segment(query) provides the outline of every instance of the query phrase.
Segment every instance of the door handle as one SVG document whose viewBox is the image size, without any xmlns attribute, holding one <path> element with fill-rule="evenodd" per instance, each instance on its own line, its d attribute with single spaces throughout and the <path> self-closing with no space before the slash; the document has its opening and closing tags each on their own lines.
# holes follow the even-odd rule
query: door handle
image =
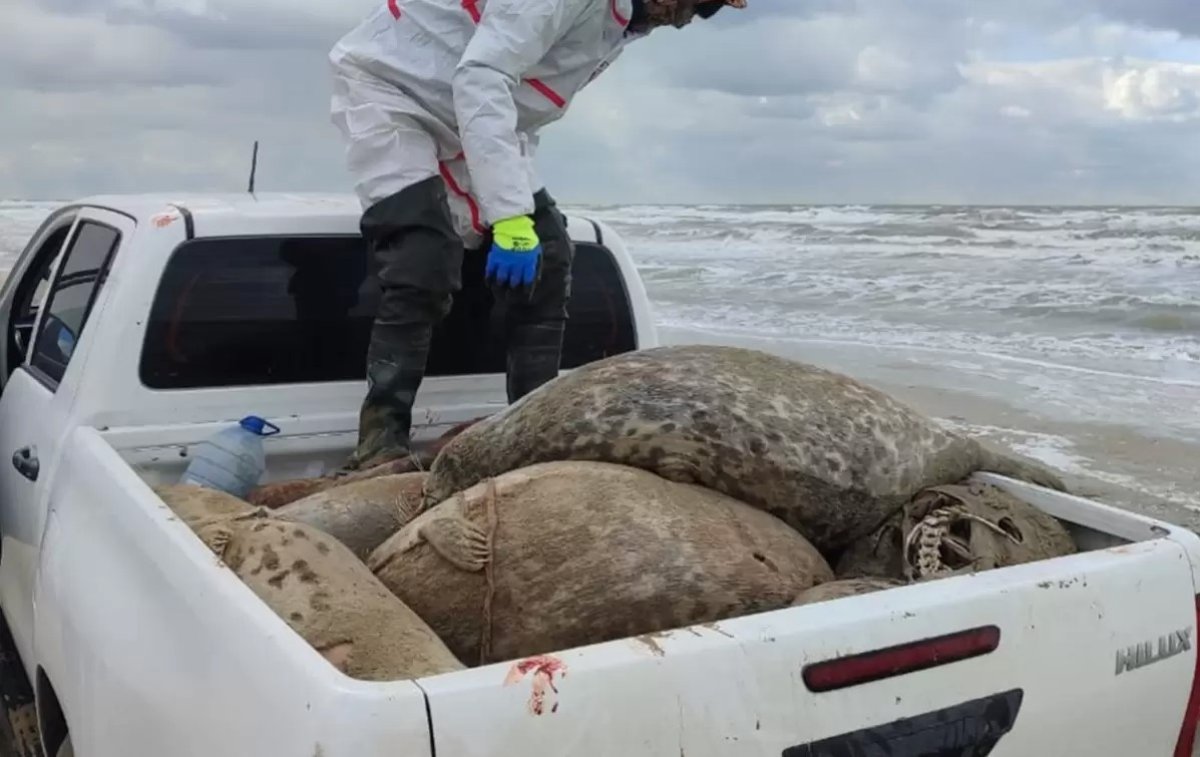
<svg viewBox="0 0 1200 757">
<path fill-rule="evenodd" d="M 27 446 L 16 451 L 13 455 L 12 460 L 14 468 L 23 476 L 32 481 L 37 481 L 40 466 L 35 447 L 31 447 Z"/>
</svg>

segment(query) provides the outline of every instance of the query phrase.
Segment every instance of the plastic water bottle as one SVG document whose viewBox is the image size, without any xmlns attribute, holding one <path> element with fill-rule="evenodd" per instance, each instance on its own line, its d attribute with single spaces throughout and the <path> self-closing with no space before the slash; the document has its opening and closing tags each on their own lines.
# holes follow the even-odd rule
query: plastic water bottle
<svg viewBox="0 0 1200 757">
<path fill-rule="evenodd" d="M 200 486 L 223 491 L 238 498 L 245 498 L 260 480 L 265 470 L 265 453 L 262 438 L 279 432 L 280 428 L 257 416 L 247 416 L 240 421 L 238 425 L 224 429 L 198 445 L 195 455 L 182 476 L 180 483 Z"/>
</svg>

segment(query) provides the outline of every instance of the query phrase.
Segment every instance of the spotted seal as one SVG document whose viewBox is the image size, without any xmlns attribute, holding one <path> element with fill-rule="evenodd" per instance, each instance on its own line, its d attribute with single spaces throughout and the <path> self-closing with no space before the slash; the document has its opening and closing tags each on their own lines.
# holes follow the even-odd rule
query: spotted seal
<svg viewBox="0 0 1200 757">
<path fill-rule="evenodd" d="M 991 450 L 975 439 L 951 431 L 881 391 L 839 373 L 757 350 L 725 346 L 687 345 L 652 348 L 598 360 L 562 375 L 459 435 L 445 446 L 432 465 L 426 485 L 426 505 L 440 501 L 483 480 L 529 464 L 566 459 L 606 461 L 643 468 L 674 481 L 701 484 L 768 511 L 801 532 L 827 556 L 875 528 L 918 492 L 931 486 L 956 483 L 978 470 L 990 471 L 1062 490 L 1060 477 L 1040 465 Z"/>
<path fill-rule="evenodd" d="M 207 520 L 232 516 L 243 516 L 258 512 L 256 506 L 231 494 L 218 490 L 191 484 L 169 484 L 153 487 L 153 490 L 170 510 L 190 527 L 194 529 Z"/>
<path fill-rule="evenodd" d="M 803 536 L 773 516 L 711 489 L 672 482 L 644 470 L 602 462 L 566 461 L 533 465 L 486 480 L 427 510 L 377 548 L 366 562 L 377 577 L 432 627 L 457 657 L 471 664 L 496 662 L 787 607 L 801 591 L 834 578 L 830 565 Z"/>
<path fill-rule="evenodd" d="M 426 471 L 441 449 L 457 435 L 481 419 L 475 418 L 457 424 L 433 441 L 414 445 L 413 453 L 408 456 L 392 460 L 361 470 L 337 470 L 322 476 L 274 481 L 257 486 L 246 496 L 249 503 L 274 509 L 280 508 L 305 498 L 343 486 L 381 477 Z"/>
<path fill-rule="evenodd" d="M 411 456 L 386 462 L 361 471 L 347 472 L 340 471 L 323 476 L 275 481 L 258 486 L 247 495 L 247 501 L 252 504 L 274 509 L 279 509 L 303 499 L 342 487 L 386 476 L 402 475 L 420 470 L 419 460 Z"/>
<path fill-rule="evenodd" d="M 458 670 L 465 667 L 417 614 L 382 584 L 350 549 L 312 525 L 276 519 L 268 508 L 255 507 L 220 492 L 188 486 L 165 486 L 155 490 L 163 500 L 214 554 L 257 596 L 331 664 L 352 678 L 375 681 L 403 680 Z"/>
<path fill-rule="evenodd" d="M 348 547 L 361 559 L 365 559 L 369 553 L 419 513 L 423 484 L 427 474 L 418 472 L 381 476 L 335 487 L 312 495 L 283 506 L 273 512 L 273 517 L 286 521 L 307 523 L 332 536 Z"/>
<path fill-rule="evenodd" d="M 994 569 L 1068 556 L 1076 553 L 1078 548 L 1071 533 L 1063 523 L 1037 507 L 994 485 L 971 480 L 963 484 L 935 486 L 921 492 L 875 531 L 855 541 L 841 554 L 836 563 L 838 578 L 884 577 L 914 582 Z"/>
<path fill-rule="evenodd" d="M 383 585 L 347 547 L 310 525 L 265 518 L 233 518 L 223 523 L 209 522 L 197 534 L 255 594 L 329 662 L 351 678 L 375 681 L 407 680 L 465 668 L 421 617 Z"/>
</svg>

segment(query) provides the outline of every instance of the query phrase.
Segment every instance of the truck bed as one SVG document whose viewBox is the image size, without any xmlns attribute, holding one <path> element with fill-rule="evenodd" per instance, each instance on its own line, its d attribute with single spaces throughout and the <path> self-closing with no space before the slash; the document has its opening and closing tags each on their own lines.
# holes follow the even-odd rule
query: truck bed
<svg viewBox="0 0 1200 757">
<path fill-rule="evenodd" d="M 1078 497 L 1061 494 L 989 474 L 979 474 L 976 479 L 999 485 L 1059 519 L 1069 531 L 1081 551 L 1103 549 L 1171 534 L 1190 535 L 1188 530 Z M 356 414 L 344 412 L 307 416 L 295 416 L 278 422 L 285 426 L 283 433 L 263 439 L 267 452 L 267 466 L 262 483 L 320 475 L 336 469 L 347 459 L 355 444 L 358 419 Z M 190 459 L 189 448 L 241 417 L 233 412 L 226 422 L 165 426 L 117 427 L 102 429 L 102 437 L 144 481 L 152 486 L 177 482 Z M 477 419 L 480 414 L 478 405 L 458 411 L 443 411 L 414 424 L 414 447 L 429 444 L 459 424 Z"/>
<path fill-rule="evenodd" d="M 48 527 L 54 581 L 45 589 L 89 585 L 87 596 L 58 597 L 48 605 L 112 618 L 91 623 L 108 637 L 73 644 L 73 627 L 46 634 L 49 655 L 106 654 L 105 659 L 138 660 L 137 669 L 114 669 L 101 658 L 64 660 L 97 694 L 71 715 L 72 730 L 111 754 L 265 754 L 378 755 L 398 753 L 447 757 L 520 754 L 659 755 L 741 755 L 930 754 L 929 745 L 995 745 L 991 752 L 948 750 L 937 754 L 1045 755 L 1170 755 L 1175 747 L 1196 668 L 1197 535 L 1138 515 L 989 474 L 979 475 L 1065 522 L 1082 551 L 1072 556 L 578 648 L 408 682 L 370 683 L 348 679 L 325 662 L 249 591 L 164 506 L 146 485 L 175 481 L 187 461 L 185 449 L 217 429 L 201 424 L 152 428 L 76 429 L 66 447 L 57 509 L 50 518 L 84 525 Z M 290 418 L 285 433 L 268 439 L 269 481 L 317 474 L 340 463 L 353 444 L 356 417 Z M 124 547 L 121 564 L 90 565 L 87 557 L 90 541 Z M 466 418 L 449 414 L 424 427 L 418 438 L 431 438 Z M 1161 655 L 1130 655 L 1135 664 L 1121 671 L 1120 653 L 1144 643 Z M 77 570 L 92 571 L 88 581 L 66 579 Z"/>
</svg>

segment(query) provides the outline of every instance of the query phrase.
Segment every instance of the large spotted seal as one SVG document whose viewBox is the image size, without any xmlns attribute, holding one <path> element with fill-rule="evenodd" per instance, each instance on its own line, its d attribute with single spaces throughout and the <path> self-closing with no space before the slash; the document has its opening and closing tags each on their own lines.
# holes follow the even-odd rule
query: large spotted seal
<svg viewBox="0 0 1200 757">
<path fill-rule="evenodd" d="M 338 470 L 322 476 L 274 481 L 255 487 L 247 496 L 246 500 L 251 504 L 275 509 L 314 495 L 344 486 L 381 477 L 426 471 L 446 443 L 481 419 L 476 418 L 457 424 L 433 441 L 414 445 L 413 454 L 361 470 Z"/>
<path fill-rule="evenodd" d="M 307 523 L 332 536 L 349 548 L 364 561 L 371 551 L 420 513 L 422 486 L 427 474 L 417 472 L 375 477 L 328 489 L 283 506 L 273 512 L 273 517 L 283 521 Z"/>
<path fill-rule="evenodd" d="M 671 482 L 641 469 L 607 463 L 566 461 L 529 466 L 480 483 L 422 513 L 373 552 L 366 563 L 381 581 L 428 623 L 458 658 L 469 664 L 485 664 L 787 607 L 802 590 L 834 578 L 830 565 L 802 535 L 770 515 L 708 488 Z"/>
<path fill-rule="evenodd" d="M 261 518 L 234 518 L 224 523 L 209 522 L 196 533 L 254 593 L 329 662 L 351 678 L 375 681 L 405 680 L 459 670 L 465 668 L 423 619 L 384 586 L 348 548 L 309 524 L 285 522 L 265 516 Z"/>
<path fill-rule="evenodd" d="M 1045 512 L 996 486 L 970 480 L 967 484 L 935 486 L 923 491 L 875 531 L 855 541 L 843 552 L 836 563 L 838 578 L 880 577 L 909 580 L 923 580 L 970 572 L 983 571 L 1071 555 L 1078 550 L 1070 531 L 1059 521 Z"/>
<path fill-rule="evenodd" d="M 156 491 L 165 503 L 236 576 L 316 651 L 346 675 L 361 680 L 382 681 L 403 680 L 458 670 L 465 667 L 417 614 L 383 585 L 348 547 L 312 525 L 275 519 L 269 509 L 253 506 L 220 492 L 183 485 L 158 487 Z"/>
<path fill-rule="evenodd" d="M 1048 469 L 986 448 L 979 441 L 950 431 L 879 390 L 841 374 L 757 350 L 721 346 L 691 345 L 653 348 L 599 360 L 557 378 L 454 438 L 435 459 L 426 486 L 425 504 L 436 503 L 485 479 L 533 463 L 567 459 L 604 461 L 640 467 L 674 481 L 701 484 L 768 511 L 801 532 L 826 555 L 876 528 L 916 493 L 931 486 L 956 483 L 981 469 L 1061 489 L 1062 481 Z"/>
</svg>

